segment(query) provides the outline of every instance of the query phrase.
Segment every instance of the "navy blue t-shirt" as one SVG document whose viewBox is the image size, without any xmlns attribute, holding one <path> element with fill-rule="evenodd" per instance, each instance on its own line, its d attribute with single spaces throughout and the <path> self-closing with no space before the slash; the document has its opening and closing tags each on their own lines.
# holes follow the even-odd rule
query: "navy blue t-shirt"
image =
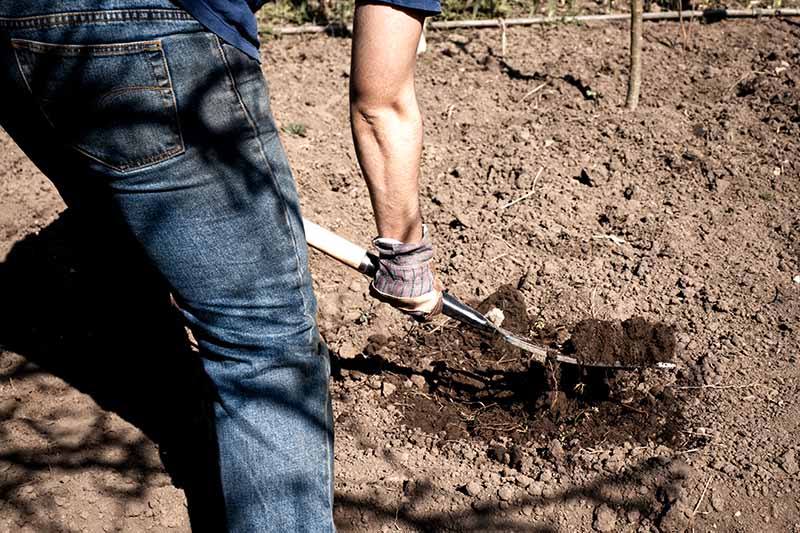
<svg viewBox="0 0 800 533">
<path fill-rule="evenodd" d="M 179 0 L 185 9 L 207 28 L 228 43 L 238 48 L 255 59 L 259 59 L 258 47 L 259 43 L 256 19 L 254 13 L 264 5 L 268 0 Z M 441 12 L 440 0 L 381 0 L 381 3 L 393 5 L 416 10 L 427 16 L 432 16 Z"/>
</svg>

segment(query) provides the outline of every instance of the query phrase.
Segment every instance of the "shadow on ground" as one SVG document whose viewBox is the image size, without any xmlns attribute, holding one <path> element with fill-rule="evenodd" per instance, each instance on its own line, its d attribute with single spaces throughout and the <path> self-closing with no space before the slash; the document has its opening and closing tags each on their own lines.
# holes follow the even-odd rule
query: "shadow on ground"
<svg viewBox="0 0 800 533">
<path fill-rule="evenodd" d="M 114 471 L 138 482 L 118 496 L 124 501 L 140 499 L 149 482 L 164 471 L 152 457 L 152 446 L 143 436 L 133 440 L 108 430 L 106 417 L 113 412 L 137 427 L 158 447 L 160 458 L 173 484 L 185 490 L 190 518 L 195 530 L 219 531 L 223 516 L 214 437 L 210 413 L 211 386 L 190 347 L 168 292 L 124 234 L 111 226 L 84 223 L 68 210 L 49 226 L 17 243 L 0 267 L 0 349 L 20 355 L 26 360 L 6 354 L 1 358 L 0 375 L 4 383 L 20 383 L 39 374 L 53 374 L 90 397 L 100 406 L 78 439 L 52 431 L 53 420 L 14 417 L 24 401 L 36 402 L 37 397 L 15 398 L 1 406 L 0 461 L 11 464 L 0 484 L 0 498 L 22 515 L 34 515 L 29 502 L 14 491 L 44 471 L 69 473 Z M 50 411 L 47 416 L 57 419 L 70 416 L 70 404 Z M 26 430 L 45 439 L 42 445 L 13 433 Z M 59 393 L 39 386 L 42 395 Z M 39 524 L 42 530 L 50 530 L 56 524 Z M 113 455 L 100 453 L 113 448 Z M 108 493 L 102 486 L 96 490 Z"/>
<path fill-rule="evenodd" d="M 678 462 L 666 466 L 657 459 L 648 459 L 632 465 L 618 474 L 599 475 L 593 480 L 582 485 L 547 491 L 543 496 L 522 495 L 509 502 L 500 502 L 496 495 L 484 495 L 460 508 L 435 512 L 420 512 L 414 508 L 433 495 L 432 484 L 421 481 L 406 484 L 400 504 L 387 504 L 373 498 L 337 495 L 337 522 L 349 519 L 351 523 L 360 520 L 371 524 L 392 523 L 399 531 L 399 526 L 418 531 L 459 531 L 463 532 L 500 531 L 547 533 L 559 531 L 559 526 L 534 517 L 537 508 L 579 501 L 586 502 L 593 507 L 605 504 L 616 510 L 619 517 L 632 512 L 657 524 L 662 523 L 670 510 L 676 503 L 687 474 Z M 344 526 L 341 531 L 358 530 Z"/>
</svg>

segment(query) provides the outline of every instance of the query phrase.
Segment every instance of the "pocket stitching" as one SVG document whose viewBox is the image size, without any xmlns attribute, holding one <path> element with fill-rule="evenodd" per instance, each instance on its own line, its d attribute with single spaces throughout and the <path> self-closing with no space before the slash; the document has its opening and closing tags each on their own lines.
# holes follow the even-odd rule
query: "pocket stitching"
<svg viewBox="0 0 800 533">
<path fill-rule="evenodd" d="M 100 164 L 118 172 L 124 172 L 141 169 L 148 166 L 162 162 L 185 152 L 185 145 L 179 120 L 178 108 L 166 58 L 160 41 L 142 41 L 130 43 L 109 44 L 103 45 L 57 45 L 22 39 L 12 39 L 11 43 L 19 73 L 32 97 L 36 100 L 41 100 L 33 92 L 20 60 L 17 50 L 26 50 L 32 53 L 39 51 L 46 54 L 51 50 L 60 51 L 72 46 L 83 49 L 95 47 L 99 50 L 105 49 L 106 53 L 94 54 L 87 54 L 88 57 L 98 57 L 147 52 L 156 52 L 160 54 L 166 78 L 156 74 L 152 59 L 147 59 L 155 80 L 164 82 L 166 87 L 158 87 L 162 93 L 169 92 L 172 96 L 170 105 L 169 97 L 162 98 L 162 103 L 166 112 L 172 114 L 174 125 L 173 133 L 177 138 L 177 146 L 153 155 L 129 161 L 122 165 L 113 164 L 103 160 L 74 144 L 68 146 Z M 50 118 L 39 104 L 40 111 L 52 129 L 57 129 Z M 114 53 L 110 51 L 118 48 L 126 50 Z"/>
<path fill-rule="evenodd" d="M 94 44 L 78 45 L 55 44 L 16 38 L 10 40 L 13 48 L 27 50 L 36 53 L 51 54 L 55 53 L 59 55 L 73 57 L 77 56 L 100 57 L 130 54 L 148 51 L 162 51 L 161 43 L 157 41 L 138 41 L 127 43 Z"/>
<path fill-rule="evenodd" d="M 47 15 L 37 15 L 21 17 L 0 17 L 0 28 L 25 29 L 55 28 L 65 26 L 84 24 L 107 24 L 122 23 L 132 21 L 142 21 L 169 22 L 173 21 L 196 22 L 195 18 L 186 11 L 179 9 L 119 9 L 104 11 L 89 11 L 58 13 Z"/>
</svg>

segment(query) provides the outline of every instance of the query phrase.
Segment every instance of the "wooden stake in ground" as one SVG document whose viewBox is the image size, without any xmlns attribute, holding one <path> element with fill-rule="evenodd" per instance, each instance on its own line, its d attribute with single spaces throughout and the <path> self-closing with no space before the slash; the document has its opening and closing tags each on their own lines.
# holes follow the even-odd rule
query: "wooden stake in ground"
<svg viewBox="0 0 800 533">
<path fill-rule="evenodd" d="M 631 110 L 635 110 L 638 104 L 641 80 L 642 13 L 642 0 L 631 0 L 630 53 L 630 66 L 628 88 L 626 100 L 626 109 Z"/>
</svg>

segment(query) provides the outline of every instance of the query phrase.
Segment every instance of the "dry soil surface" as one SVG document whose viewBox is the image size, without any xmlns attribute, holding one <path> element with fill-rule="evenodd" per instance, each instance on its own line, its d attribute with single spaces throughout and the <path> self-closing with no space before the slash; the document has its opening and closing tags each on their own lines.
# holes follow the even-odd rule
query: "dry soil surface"
<svg viewBox="0 0 800 533">
<path fill-rule="evenodd" d="M 637 112 L 624 112 L 628 36 L 624 24 L 508 29 L 506 57 L 500 57 L 500 31 L 429 33 L 429 51 L 419 59 L 418 90 L 426 127 L 422 174 L 422 210 L 438 247 L 437 268 L 447 289 L 471 304 L 503 308 L 509 328 L 551 344 L 565 343 L 579 321 L 641 318 L 675 327 L 678 370 L 593 370 L 532 363 L 521 353 L 441 319 L 420 326 L 368 298 L 366 280 L 319 254 L 311 255 L 322 330 L 335 355 L 332 383 L 336 421 L 336 519 L 340 531 L 508 531 L 567 532 L 800 531 L 800 353 L 800 50 L 800 25 L 789 19 L 689 23 L 685 40 L 676 23 L 645 25 L 643 97 Z M 74 222 L 50 185 L 4 134 L 0 139 L 0 531 L 212 531 L 219 508 L 208 435 L 207 386 L 166 299 L 148 296 L 149 273 L 131 251 Z M 374 234 L 368 198 L 355 161 L 346 118 L 349 40 L 320 36 L 287 38 L 266 43 L 263 68 L 271 82 L 274 114 L 288 133 L 306 128 L 305 136 L 283 133 L 307 217 L 362 244 Z"/>
</svg>

